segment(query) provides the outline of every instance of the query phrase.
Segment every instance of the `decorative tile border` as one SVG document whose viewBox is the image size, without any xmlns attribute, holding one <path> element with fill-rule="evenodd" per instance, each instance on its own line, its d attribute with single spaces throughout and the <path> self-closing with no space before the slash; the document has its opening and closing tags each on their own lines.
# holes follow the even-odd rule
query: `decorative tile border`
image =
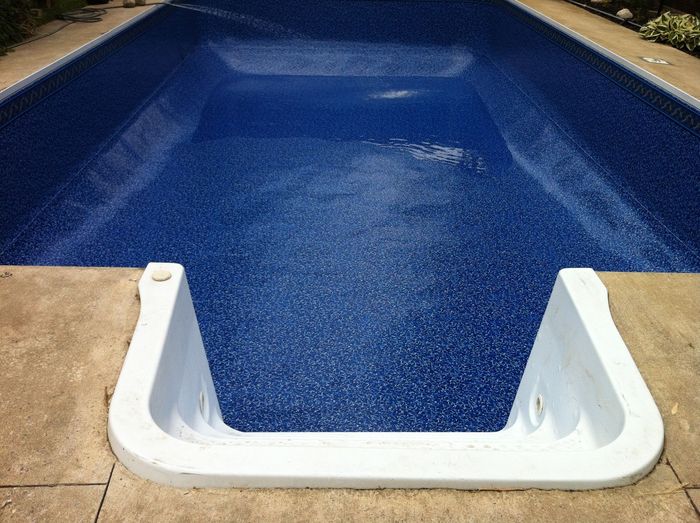
<svg viewBox="0 0 700 523">
<path fill-rule="evenodd" d="M 45 77 L 31 83 L 27 86 L 0 103 L 0 128 L 18 116 L 58 90 L 142 34 L 169 14 L 170 9 L 154 9 L 133 25 L 113 36 Z"/>
<path fill-rule="evenodd" d="M 545 22 L 538 19 L 514 5 L 502 0 L 494 0 L 494 2 L 508 10 L 510 14 L 560 47 L 606 76 L 641 99 L 700 137 L 700 113 L 683 102 L 651 85 L 634 73 L 615 63 L 583 45 Z"/>
</svg>

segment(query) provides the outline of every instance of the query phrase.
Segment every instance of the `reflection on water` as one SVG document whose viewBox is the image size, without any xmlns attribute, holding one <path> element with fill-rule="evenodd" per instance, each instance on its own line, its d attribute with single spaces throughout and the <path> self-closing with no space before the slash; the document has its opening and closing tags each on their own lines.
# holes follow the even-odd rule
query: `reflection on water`
<svg viewBox="0 0 700 523">
<path fill-rule="evenodd" d="M 212 89 L 194 137 L 195 142 L 240 138 L 286 139 L 293 138 L 320 139 L 335 142 L 354 142 L 390 151 L 405 153 L 408 158 L 450 166 L 480 174 L 501 172 L 511 164 L 510 153 L 497 127 L 492 120 L 481 98 L 466 78 L 397 76 L 267 75 L 235 73 Z M 352 57 L 352 71 L 366 70 Z"/>
<path fill-rule="evenodd" d="M 404 151 L 417 160 L 433 161 L 458 166 L 462 166 L 468 170 L 472 170 L 478 174 L 487 174 L 487 159 L 480 153 L 476 151 L 457 146 L 444 145 L 427 141 L 423 141 L 419 143 L 413 143 L 401 138 L 392 138 L 385 142 L 370 139 L 363 142 L 374 145 L 379 147 Z"/>
<path fill-rule="evenodd" d="M 371 99 L 394 99 L 409 98 L 414 97 L 419 95 L 421 93 L 419 91 L 411 90 L 389 90 L 386 91 L 371 93 L 367 96 Z"/>
</svg>

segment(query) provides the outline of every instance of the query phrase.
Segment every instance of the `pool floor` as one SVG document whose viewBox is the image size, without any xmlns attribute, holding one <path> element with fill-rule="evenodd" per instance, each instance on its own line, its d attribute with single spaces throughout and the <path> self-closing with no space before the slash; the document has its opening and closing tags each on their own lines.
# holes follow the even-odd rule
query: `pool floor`
<svg viewBox="0 0 700 523">
<path fill-rule="evenodd" d="M 589 266 L 599 270 L 698 270 L 697 260 L 659 223 L 621 190 L 488 59 L 465 47 L 317 43 L 225 40 L 201 45 L 91 161 L 80 169 L 2 255 L 5 263 L 140 266 L 150 261 L 174 261 L 185 265 L 225 421 L 243 431 L 494 431 L 504 425 L 558 269 Z"/>
</svg>

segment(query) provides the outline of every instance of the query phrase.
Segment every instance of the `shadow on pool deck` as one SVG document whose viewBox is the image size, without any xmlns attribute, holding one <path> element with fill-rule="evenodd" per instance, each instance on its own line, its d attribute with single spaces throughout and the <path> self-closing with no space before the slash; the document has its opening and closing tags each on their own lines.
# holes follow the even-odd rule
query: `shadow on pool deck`
<svg viewBox="0 0 700 523">
<path fill-rule="evenodd" d="M 0 384 L 0 410 L 3 414 L 0 436 L 0 521 L 44 520 L 86 521 L 98 516 L 100 521 L 143 520 L 227 520 L 318 521 L 417 520 L 435 521 L 534 520 L 698 521 L 695 507 L 700 500 L 700 456 L 697 452 L 700 401 L 700 274 L 600 273 L 609 290 L 613 315 L 664 417 L 667 442 L 661 462 L 648 477 L 631 487 L 588 492 L 408 490 L 241 490 L 179 490 L 141 480 L 116 463 L 106 439 L 107 407 L 140 309 L 136 288 L 141 269 L 55 268 L 0 266 L 0 354 L 4 364 Z"/>
</svg>

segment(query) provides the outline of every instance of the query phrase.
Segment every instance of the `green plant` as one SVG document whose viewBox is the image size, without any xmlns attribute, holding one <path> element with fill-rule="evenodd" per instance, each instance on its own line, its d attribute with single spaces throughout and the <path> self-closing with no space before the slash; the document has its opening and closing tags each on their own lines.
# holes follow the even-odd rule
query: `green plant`
<svg viewBox="0 0 700 523">
<path fill-rule="evenodd" d="M 0 54 L 4 54 L 9 46 L 20 41 L 34 33 L 35 23 L 31 10 L 31 6 L 29 0 L 0 0 Z"/>
<path fill-rule="evenodd" d="M 679 49 L 686 49 L 692 52 L 700 47 L 700 18 L 689 14 L 678 15 L 667 12 L 659 17 L 650 21 L 640 29 L 640 33 L 643 38 L 654 41 L 665 42 Z"/>
</svg>

